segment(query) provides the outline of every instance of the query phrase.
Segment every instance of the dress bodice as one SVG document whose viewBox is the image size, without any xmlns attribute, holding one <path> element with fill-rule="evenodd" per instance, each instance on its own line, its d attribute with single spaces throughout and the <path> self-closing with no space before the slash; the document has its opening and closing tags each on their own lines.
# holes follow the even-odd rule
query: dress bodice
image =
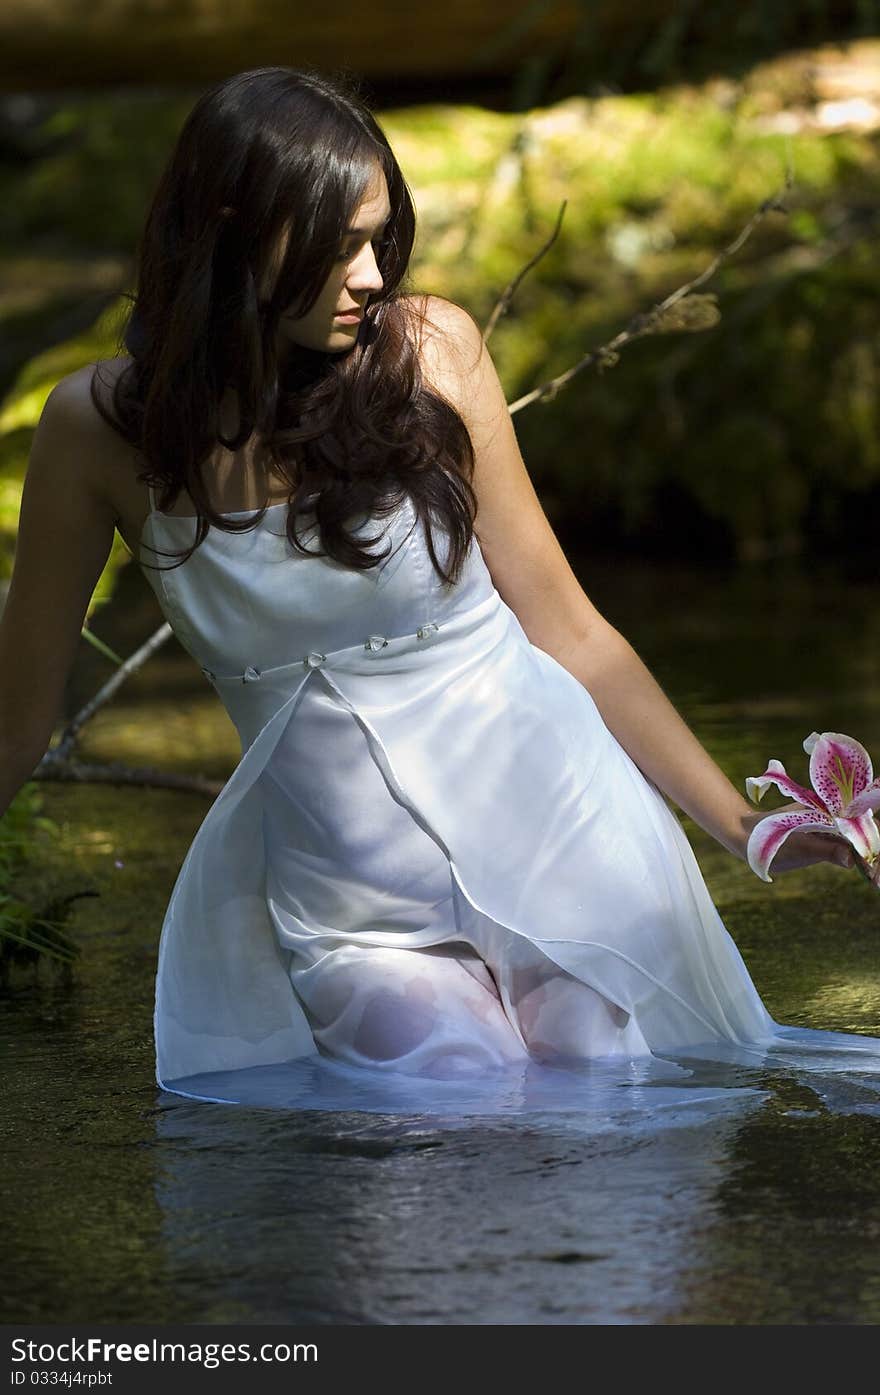
<svg viewBox="0 0 880 1395">
<path fill-rule="evenodd" d="M 431 563 L 422 522 L 408 496 L 388 518 L 369 518 L 355 530 L 376 556 L 385 558 L 373 568 L 359 572 L 317 552 L 320 542 L 316 525 L 299 531 L 308 555 L 292 547 L 284 531 L 286 502 L 270 505 L 251 531 L 233 533 L 212 527 L 200 547 L 179 567 L 142 544 L 174 550 L 190 545 L 195 535 L 195 518 L 151 512 L 144 527 L 140 560 L 145 574 L 173 631 L 209 677 L 240 675 L 303 659 L 312 652 L 324 653 L 394 637 L 448 620 L 489 597 L 495 589 L 475 536 L 458 583 L 446 586 Z M 449 538 L 439 525 L 434 526 L 435 547 L 444 563 Z M 254 510 L 224 516 L 245 518 Z"/>
</svg>

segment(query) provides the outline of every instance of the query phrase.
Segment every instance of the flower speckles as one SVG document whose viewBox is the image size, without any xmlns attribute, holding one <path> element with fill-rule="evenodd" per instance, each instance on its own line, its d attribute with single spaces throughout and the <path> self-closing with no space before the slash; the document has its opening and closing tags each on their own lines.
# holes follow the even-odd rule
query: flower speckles
<svg viewBox="0 0 880 1395">
<path fill-rule="evenodd" d="M 780 761 L 771 760 L 763 775 L 746 779 L 746 789 L 750 798 L 759 802 L 769 786 L 775 784 L 781 793 L 795 800 L 799 807 L 769 815 L 756 825 L 748 839 L 747 858 L 750 867 L 762 880 L 770 881 L 768 870 L 777 852 L 793 831 L 810 830 L 837 833 L 847 840 L 866 867 L 871 880 L 876 883 L 880 875 L 880 833 L 873 812 L 880 807 L 880 780 L 874 780 L 871 760 L 865 748 L 853 738 L 836 732 L 813 733 L 804 741 L 804 749 L 810 756 L 811 790 L 791 780 Z"/>
</svg>

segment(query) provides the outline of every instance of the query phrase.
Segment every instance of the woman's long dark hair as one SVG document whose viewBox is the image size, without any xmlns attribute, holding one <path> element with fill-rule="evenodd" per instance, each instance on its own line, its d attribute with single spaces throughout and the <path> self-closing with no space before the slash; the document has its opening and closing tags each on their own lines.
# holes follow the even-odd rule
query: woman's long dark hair
<svg viewBox="0 0 880 1395">
<path fill-rule="evenodd" d="M 266 510 L 239 522 L 214 511 L 205 486 L 202 467 L 219 445 L 235 451 L 254 438 L 266 452 L 272 472 L 288 483 L 287 536 L 294 547 L 306 552 L 295 531 L 298 514 L 313 514 L 323 553 L 347 566 L 366 570 L 385 558 L 367 550 L 378 539 L 354 537 L 345 525 L 355 515 L 386 515 L 408 495 L 423 523 L 432 564 L 448 584 L 457 580 L 470 544 L 477 502 L 470 483 L 474 460 L 469 432 L 455 408 L 422 380 L 415 339 L 426 317 L 416 298 L 402 293 L 416 227 L 412 197 L 385 135 L 357 94 L 353 78 L 284 67 L 265 67 L 236 74 L 204 92 L 187 118 L 154 195 L 139 245 L 136 290 L 122 341 L 132 360 L 113 383 L 112 413 L 102 407 L 93 374 L 90 391 L 97 410 L 147 461 L 138 478 L 159 491 L 158 506 L 167 513 L 183 487 L 198 510 L 195 540 L 187 550 L 153 552 L 186 561 L 207 535 L 209 524 L 232 533 L 253 528 Z M 376 256 L 384 288 L 370 300 L 353 348 L 338 354 L 291 346 L 279 363 L 275 340 L 282 311 L 299 318 L 313 307 L 333 268 L 353 216 L 379 164 L 386 177 L 392 212 Z M 238 393 L 239 429 L 233 439 L 223 438 L 219 407 L 228 385 Z M 287 229 L 291 235 L 269 299 L 259 297 L 264 270 Z M 436 520 L 448 536 L 445 563 L 437 555 L 432 528 Z"/>
</svg>

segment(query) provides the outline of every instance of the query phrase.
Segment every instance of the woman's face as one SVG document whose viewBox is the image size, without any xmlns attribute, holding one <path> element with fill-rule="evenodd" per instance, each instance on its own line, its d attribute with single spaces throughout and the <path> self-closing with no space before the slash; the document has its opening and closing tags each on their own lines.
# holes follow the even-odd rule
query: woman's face
<svg viewBox="0 0 880 1395">
<path fill-rule="evenodd" d="M 286 347 L 292 344 L 315 350 L 344 352 L 355 344 L 368 299 L 382 290 L 383 282 L 378 267 L 375 252 L 392 211 L 384 171 L 377 164 L 371 185 L 353 217 L 335 265 L 311 310 L 304 316 L 294 317 L 283 311 L 279 323 L 279 350 L 282 356 Z M 283 257 L 289 232 L 279 250 L 279 258 Z M 357 319 L 339 317 L 356 314 Z"/>
</svg>

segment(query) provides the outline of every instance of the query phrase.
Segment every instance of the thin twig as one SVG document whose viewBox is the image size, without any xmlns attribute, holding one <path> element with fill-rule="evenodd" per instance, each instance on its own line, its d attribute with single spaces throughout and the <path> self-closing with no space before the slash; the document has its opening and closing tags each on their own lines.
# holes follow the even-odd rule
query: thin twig
<svg viewBox="0 0 880 1395">
<path fill-rule="evenodd" d="M 874 214 L 863 217 L 844 216 L 836 222 L 822 242 L 809 247 L 802 245 L 790 246 L 762 262 L 762 280 L 742 295 L 726 315 L 727 327 L 745 324 L 775 298 L 784 293 L 794 278 L 812 274 L 852 248 L 862 238 L 874 237 L 880 227 L 880 216 Z M 699 349 L 694 342 L 682 344 L 666 355 L 660 365 L 657 393 L 667 417 L 673 414 L 678 418 L 680 413 L 675 396 L 677 378 L 691 362 Z"/>
<path fill-rule="evenodd" d="M 34 780 L 80 783 L 92 783 L 172 789 L 205 795 L 213 799 L 221 792 L 225 782 L 212 780 L 205 777 L 149 768 L 134 768 L 119 764 L 103 764 L 73 761 L 64 757 L 58 759 L 57 748 L 46 753 L 30 778 Z"/>
<path fill-rule="evenodd" d="M 616 363 L 619 351 L 626 343 L 650 333 L 662 332 L 662 322 L 672 308 L 709 280 L 723 263 L 738 252 L 758 224 L 772 211 L 788 212 L 782 196 L 791 188 L 793 177 L 790 165 L 788 165 L 782 190 L 764 200 L 737 236 L 713 258 L 707 268 L 692 280 L 679 287 L 649 310 L 635 314 L 626 327 L 606 343 L 587 353 L 574 365 L 559 375 L 529 392 L 508 406 L 512 415 L 538 400 L 552 400 L 563 386 L 587 367 L 596 364 L 605 367 Z"/>
<path fill-rule="evenodd" d="M 172 636 L 174 630 L 165 621 L 134 654 L 124 661 L 112 676 L 72 719 L 63 730 L 60 741 L 51 754 L 62 761 L 69 756 L 83 727 L 114 695 L 122 684 L 151 657 L 154 652 Z"/>
<path fill-rule="evenodd" d="M 554 229 L 547 241 L 525 265 L 508 285 L 498 300 L 482 333 L 483 342 L 486 343 L 501 317 L 505 314 L 517 289 L 527 274 L 545 255 L 558 237 L 568 200 L 562 200 Z"/>
</svg>

